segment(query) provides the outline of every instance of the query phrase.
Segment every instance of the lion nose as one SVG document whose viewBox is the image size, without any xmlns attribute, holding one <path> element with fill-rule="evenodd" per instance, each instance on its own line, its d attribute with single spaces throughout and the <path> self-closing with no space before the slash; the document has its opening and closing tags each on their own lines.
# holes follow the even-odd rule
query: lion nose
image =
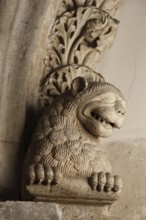
<svg viewBox="0 0 146 220">
<path fill-rule="evenodd" d="M 115 105 L 115 109 L 118 114 L 121 115 L 125 115 L 125 109 L 120 101 L 117 101 Z"/>
<path fill-rule="evenodd" d="M 118 112 L 118 114 L 124 115 L 125 114 L 124 110 L 123 112 L 121 108 L 120 110 L 116 111 Z"/>
</svg>

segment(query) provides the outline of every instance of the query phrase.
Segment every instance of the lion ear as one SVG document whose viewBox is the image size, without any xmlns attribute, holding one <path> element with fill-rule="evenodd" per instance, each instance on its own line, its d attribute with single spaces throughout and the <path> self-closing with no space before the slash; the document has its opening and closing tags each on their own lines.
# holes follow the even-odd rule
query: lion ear
<svg viewBox="0 0 146 220">
<path fill-rule="evenodd" d="M 73 91 L 80 92 L 84 90 L 86 87 L 87 89 L 88 83 L 88 82 L 85 78 L 81 77 L 77 77 L 72 81 L 71 86 L 71 88 Z"/>
</svg>

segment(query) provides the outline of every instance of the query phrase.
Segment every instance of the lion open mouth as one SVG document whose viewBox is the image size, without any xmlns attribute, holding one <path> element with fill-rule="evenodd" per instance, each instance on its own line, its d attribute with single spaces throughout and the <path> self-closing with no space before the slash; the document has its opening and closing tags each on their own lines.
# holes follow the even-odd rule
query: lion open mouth
<svg viewBox="0 0 146 220">
<path fill-rule="evenodd" d="M 91 110 L 91 114 L 92 118 L 94 118 L 96 121 L 100 121 L 102 124 L 104 122 L 111 125 L 112 128 L 116 128 L 116 124 L 113 123 L 108 121 L 104 118 L 99 115 L 99 113 L 97 113 L 93 110 L 92 112 Z"/>
</svg>

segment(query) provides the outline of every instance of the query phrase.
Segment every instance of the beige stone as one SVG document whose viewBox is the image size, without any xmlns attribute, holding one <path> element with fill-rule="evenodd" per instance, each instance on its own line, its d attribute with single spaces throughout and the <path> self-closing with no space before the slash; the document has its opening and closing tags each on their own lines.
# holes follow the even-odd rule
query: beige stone
<svg viewBox="0 0 146 220">
<path fill-rule="evenodd" d="M 36 203 L 32 202 L 12 202 L 8 201 L 6 202 L 0 202 L 0 219 L 3 220 L 26 220 L 63 220 L 62 217 L 62 211 L 59 205 L 50 203 L 44 203 L 40 202 Z"/>
</svg>

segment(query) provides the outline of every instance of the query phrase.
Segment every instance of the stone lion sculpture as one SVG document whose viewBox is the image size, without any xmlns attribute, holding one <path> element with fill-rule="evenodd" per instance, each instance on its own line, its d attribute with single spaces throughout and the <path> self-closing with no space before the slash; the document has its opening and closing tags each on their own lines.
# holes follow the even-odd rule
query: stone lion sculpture
<svg viewBox="0 0 146 220">
<path fill-rule="evenodd" d="M 70 88 L 54 99 L 51 105 L 46 110 L 40 120 L 33 136 L 31 144 L 29 147 L 25 164 L 25 178 L 28 184 L 57 184 L 65 176 L 83 176 L 90 179 L 89 183 L 93 189 L 103 190 L 108 191 L 112 190 L 116 192 L 122 188 L 120 176 L 113 176 L 111 172 L 111 167 L 104 152 L 99 145 L 99 138 L 111 136 L 115 128 L 121 128 L 125 119 L 126 104 L 124 98 L 119 89 L 108 83 L 103 81 L 104 80 L 91 81 L 82 77 L 76 77 L 71 83 Z"/>
<path fill-rule="evenodd" d="M 111 17 L 122 1 L 77 1 L 63 1 L 49 36 L 49 42 L 46 53 L 46 57 L 44 60 L 44 68 L 43 75 L 40 87 L 40 96 L 44 106 L 45 110 L 39 121 L 31 143 L 28 149 L 24 166 L 26 185 L 52 185 L 65 181 L 65 177 L 74 177 L 77 179 L 84 177 L 88 182 L 89 190 L 94 189 L 107 192 L 112 191 L 116 192 L 121 190 L 122 182 L 119 176 L 113 176 L 111 172 L 111 167 L 105 153 L 102 149 L 99 143 L 100 137 L 104 138 L 112 135 L 114 129 L 119 128 L 123 125 L 126 109 L 126 102 L 121 92 L 114 86 L 106 82 L 102 76 L 95 72 L 98 62 L 104 51 L 111 47 L 116 33 L 119 21 Z M 91 196 L 89 191 L 89 201 Z"/>
</svg>

